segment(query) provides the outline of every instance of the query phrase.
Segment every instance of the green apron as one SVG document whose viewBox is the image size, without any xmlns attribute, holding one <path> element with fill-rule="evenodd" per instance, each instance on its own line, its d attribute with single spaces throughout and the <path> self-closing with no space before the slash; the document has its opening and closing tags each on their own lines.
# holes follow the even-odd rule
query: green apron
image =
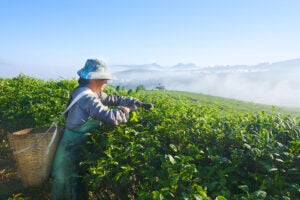
<svg viewBox="0 0 300 200">
<path fill-rule="evenodd" d="M 88 199 L 87 192 L 86 188 L 82 181 L 82 176 L 80 173 L 80 168 L 79 164 L 82 160 L 82 151 L 84 146 L 88 140 L 87 132 L 91 130 L 100 126 L 100 122 L 95 120 L 90 120 L 78 128 L 74 130 L 65 129 L 65 131 L 57 149 L 52 168 L 51 174 L 53 179 L 51 193 L 51 200 L 84 200 Z"/>
</svg>

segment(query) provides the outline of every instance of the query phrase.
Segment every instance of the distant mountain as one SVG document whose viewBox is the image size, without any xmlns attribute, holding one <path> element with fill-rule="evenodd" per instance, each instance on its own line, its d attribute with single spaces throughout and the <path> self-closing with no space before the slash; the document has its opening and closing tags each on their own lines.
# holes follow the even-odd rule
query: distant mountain
<svg viewBox="0 0 300 200">
<path fill-rule="evenodd" d="M 280 62 L 270 63 L 262 63 L 255 65 L 235 65 L 229 66 L 231 65 L 225 66 L 217 66 L 206 68 L 202 68 L 203 71 L 217 72 L 228 73 L 242 73 L 261 72 L 287 72 L 296 70 L 300 70 L 300 59 L 292 59 L 294 60 L 289 60 Z"/>
<path fill-rule="evenodd" d="M 193 63 L 189 63 L 185 64 L 183 63 L 179 63 L 171 67 L 170 68 L 170 69 L 175 70 L 183 71 L 192 70 L 196 70 L 201 69 Z"/>
<path fill-rule="evenodd" d="M 300 107 L 300 81 L 300 59 L 295 59 L 272 63 L 262 63 L 255 65 L 229 65 L 209 67 L 200 67 L 192 63 L 179 63 L 173 66 L 161 66 L 156 63 L 139 65 L 126 65 L 112 66 L 111 68 L 118 79 L 114 84 L 119 85 L 124 85 L 130 88 L 134 88 L 138 85 L 142 84 L 148 89 L 153 89 L 160 83 L 167 89 L 189 91 L 233 98 L 261 103 L 265 103 L 277 105 L 293 106 Z"/>
<path fill-rule="evenodd" d="M 119 65 L 111 66 L 110 69 L 111 72 L 114 72 L 129 71 L 127 72 L 132 71 L 151 70 L 162 70 L 163 68 L 163 67 L 155 63 L 150 64 L 134 65 Z"/>
<path fill-rule="evenodd" d="M 139 73 L 145 70 L 145 72 L 158 71 L 174 72 L 179 71 L 184 71 L 186 72 L 191 71 L 201 73 L 241 73 L 272 72 L 287 72 L 291 71 L 300 70 L 300 58 L 296 59 L 278 62 L 272 63 L 262 63 L 255 65 L 221 65 L 210 67 L 200 67 L 193 63 L 189 63 L 185 64 L 183 63 L 179 63 L 173 66 L 161 66 L 156 63 L 139 65 L 120 65 L 112 66 L 112 71 L 120 73 L 123 72 L 137 72 Z"/>
</svg>

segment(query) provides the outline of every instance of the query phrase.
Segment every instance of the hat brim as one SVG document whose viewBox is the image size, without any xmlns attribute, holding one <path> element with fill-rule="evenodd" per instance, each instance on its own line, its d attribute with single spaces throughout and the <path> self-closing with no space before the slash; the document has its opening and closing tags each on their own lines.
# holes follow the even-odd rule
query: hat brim
<svg viewBox="0 0 300 200">
<path fill-rule="evenodd" d="M 88 75 L 89 78 L 87 79 L 100 79 L 111 80 L 115 80 L 116 78 L 116 77 L 109 73 L 105 72 L 90 72 Z"/>
<path fill-rule="evenodd" d="M 93 79 L 97 79 L 112 80 L 116 80 L 116 77 L 111 74 L 107 72 L 90 72 L 86 74 L 82 73 L 81 74 L 79 70 L 78 74 L 81 78 L 90 80 Z"/>
</svg>

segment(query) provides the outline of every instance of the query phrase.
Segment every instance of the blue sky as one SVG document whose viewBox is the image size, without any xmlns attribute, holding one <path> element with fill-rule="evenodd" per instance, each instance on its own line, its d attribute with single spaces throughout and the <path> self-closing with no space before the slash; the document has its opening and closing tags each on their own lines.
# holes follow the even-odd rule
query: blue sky
<svg viewBox="0 0 300 200">
<path fill-rule="evenodd" d="M 300 58 L 300 1 L 296 0 L 159 0 L 64 0 L 28 0 L 24 1 L 10 0 L 0 0 L 0 77 L 14 71 L 25 73 L 42 70 L 45 74 L 48 70 L 52 73 L 59 72 L 67 73 L 71 71 L 75 74 L 79 67 L 83 66 L 86 58 L 100 58 L 110 65 L 123 64 L 140 64 L 156 62 L 161 65 L 174 65 L 178 63 L 194 63 L 202 67 L 220 65 L 246 64 L 250 65 L 262 62 L 273 62 L 296 58 Z"/>
</svg>

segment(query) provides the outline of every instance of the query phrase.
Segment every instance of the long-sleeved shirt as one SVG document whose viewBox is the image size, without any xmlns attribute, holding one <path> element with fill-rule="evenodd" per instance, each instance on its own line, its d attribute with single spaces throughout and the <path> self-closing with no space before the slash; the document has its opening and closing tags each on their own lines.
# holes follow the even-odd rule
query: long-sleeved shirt
<svg viewBox="0 0 300 200">
<path fill-rule="evenodd" d="M 129 114 L 122 106 L 131 107 L 140 103 L 139 100 L 131 97 L 119 96 L 115 96 L 107 94 L 103 92 L 98 93 L 91 93 L 87 94 L 82 97 L 72 106 L 68 112 L 66 123 L 66 128 L 71 129 L 71 130 L 79 127 L 85 123 L 86 121 L 91 119 L 100 121 L 104 123 L 114 124 L 117 125 L 121 123 L 127 122 Z M 72 99 L 73 99 L 82 92 L 86 90 L 90 90 L 90 87 L 80 87 L 75 89 L 72 95 Z M 108 108 L 108 106 L 117 106 L 117 108 L 113 109 Z"/>
</svg>

